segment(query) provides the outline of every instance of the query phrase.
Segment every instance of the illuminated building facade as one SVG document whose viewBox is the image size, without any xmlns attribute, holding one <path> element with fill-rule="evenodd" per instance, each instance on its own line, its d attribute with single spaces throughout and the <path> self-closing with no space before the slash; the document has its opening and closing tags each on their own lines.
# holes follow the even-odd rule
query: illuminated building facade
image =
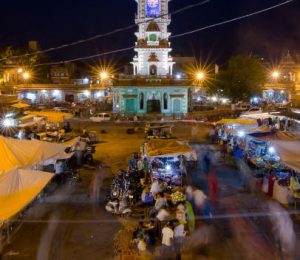
<svg viewBox="0 0 300 260">
<path fill-rule="evenodd" d="M 115 80 L 113 88 L 113 112 L 118 113 L 141 114 L 149 113 L 168 114 L 186 114 L 188 111 L 188 94 L 189 84 L 183 77 L 173 76 L 173 67 L 175 63 L 170 55 L 171 49 L 170 47 L 168 27 L 171 21 L 171 17 L 168 13 L 168 4 L 170 0 L 136 0 L 138 11 L 135 22 L 138 26 L 138 30 L 135 34 L 137 38 L 135 49 L 137 53 L 132 62 L 133 68 L 133 76 L 127 76 Z"/>
<path fill-rule="evenodd" d="M 171 0 L 136 0 L 138 5 L 138 11 L 135 22 L 138 26 L 138 30 L 135 34 L 137 39 L 135 50 L 137 53 L 132 62 L 134 75 L 145 76 L 155 76 L 164 77 L 173 75 L 173 67 L 174 63 L 172 58 L 170 55 L 171 49 L 170 47 L 168 27 L 171 21 L 170 17 L 168 14 L 168 2 Z"/>
</svg>

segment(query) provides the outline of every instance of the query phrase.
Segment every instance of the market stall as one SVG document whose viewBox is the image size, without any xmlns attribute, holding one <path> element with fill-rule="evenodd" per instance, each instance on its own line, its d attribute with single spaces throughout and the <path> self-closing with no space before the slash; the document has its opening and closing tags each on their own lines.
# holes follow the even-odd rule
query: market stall
<svg viewBox="0 0 300 260">
<path fill-rule="evenodd" d="M 33 115 L 42 117 L 46 117 L 48 122 L 55 123 L 63 123 L 65 119 L 69 119 L 74 117 L 73 116 L 71 113 L 67 113 L 52 111 L 26 111 L 26 114 L 29 115 Z"/>
<path fill-rule="evenodd" d="M 293 134 L 288 132 L 276 131 L 266 131 L 264 132 L 256 132 L 248 134 L 245 139 L 246 143 L 246 147 L 245 147 L 248 159 L 252 164 L 258 168 L 268 168 L 272 167 L 277 168 L 282 168 L 281 158 L 276 151 L 274 145 L 277 141 L 286 142 L 290 142 L 297 141 L 298 137 Z"/>
<path fill-rule="evenodd" d="M 0 171 L 0 230 L 0 246 L 4 244 L 8 241 L 12 231 L 14 227 L 13 221 L 18 219 L 18 214 L 35 199 L 38 195 L 50 181 L 54 175 L 50 173 L 38 171 L 29 170 L 25 170 L 14 168 L 15 169 L 4 171 Z"/>
<path fill-rule="evenodd" d="M 35 198 L 47 184 L 51 180 L 54 175 L 50 173 L 38 171 L 18 169 L 19 168 L 14 168 L 14 169 L 0 172 L 0 203 L 1 207 L 0 214 L 0 222 L 4 222 L 19 212 Z"/>
<path fill-rule="evenodd" d="M 299 161 L 300 145 L 299 138 L 295 135 L 289 132 L 274 131 L 267 133 L 261 133 L 249 134 L 246 138 L 247 145 L 246 146 L 246 150 L 248 157 L 248 161 L 258 169 L 262 169 L 265 173 L 263 182 L 262 191 L 266 193 L 278 201 L 283 204 L 288 204 L 294 202 L 293 193 L 289 187 L 292 174 L 299 173 L 300 171 L 300 159 Z"/>
<path fill-rule="evenodd" d="M 55 158 L 59 158 L 61 156 L 65 156 L 65 146 L 60 144 L 44 142 L 39 141 L 35 140 L 19 140 L 0 137 L 0 154 L 2 154 L 0 164 L 0 170 L 7 170 L 12 169 L 16 167 L 25 168 L 33 168 L 41 166 L 45 161 Z"/>
<path fill-rule="evenodd" d="M 186 231 L 192 233 L 195 228 L 195 220 L 194 207 L 187 199 L 185 195 L 185 187 L 183 183 L 182 177 L 186 172 L 186 164 L 188 160 L 197 160 L 196 155 L 191 147 L 187 143 L 175 141 L 155 139 L 148 142 L 142 147 L 143 152 L 133 154 L 129 162 L 129 166 L 127 171 L 122 171 L 114 176 L 111 186 L 111 189 L 105 209 L 110 213 L 119 215 L 124 217 L 129 216 L 133 218 L 144 219 L 139 224 L 132 232 L 133 241 L 137 244 L 137 248 L 152 246 L 158 243 L 161 239 L 163 227 L 170 222 L 181 228 L 182 232 Z"/>
<path fill-rule="evenodd" d="M 10 106 L 17 109 L 25 109 L 30 107 L 30 105 L 26 103 L 17 103 Z"/>
<path fill-rule="evenodd" d="M 165 125 L 155 126 L 147 125 L 145 128 L 145 132 L 147 140 L 148 139 L 168 139 L 172 138 L 172 131 L 173 125 Z"/>
<path fill-rule="evenodd" d="M 184 177 L 186 173 L 186 165 L 188 161 L 197 161 L 197 156 L 191 147 L 187 143 L 171 140 L 152 140 L 148 142 L 144 145 L 145 156 L 149 163 L 152 175 L 152 178 L 157 178 L 162 179 L 173 185 L 181 185 L 182 187 Z"/>
</svg>

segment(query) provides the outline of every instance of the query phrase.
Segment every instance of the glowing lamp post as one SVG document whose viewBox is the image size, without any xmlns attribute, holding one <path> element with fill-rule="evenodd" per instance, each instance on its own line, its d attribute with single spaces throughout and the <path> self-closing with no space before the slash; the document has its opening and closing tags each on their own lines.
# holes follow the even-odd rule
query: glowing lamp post
<svg viewBox="0 0 300 260">
<path fill-rule="evenodd" d="M 203 82 L 205 78 L 205 73 L 201 71 L 199 72 L 197 72 L 196 77 L 197 80 L 201 82 Z"/>
<path fill-rule="evenodd" d="M 106 71 L 102 71 L 101 73 L 100 71 L 100 77 L 101 81 L 107 80 L 109 76 L 107 72 Z"/>
<path fill-rule="evenodd" d="M 274 70 L 276 71 L 273 71 L 271 75 L 274 80 L 277 81 L 278 80 L 280 76 L 280 72 L 278 70 Z"/>
<path fill-rule="evenodd" d="M 195 81 L 197 87 L 198 85 L 197 93 L 203 86 L 204 80 L 206 79 L 206 75 L 204 71 L 198 71 L 197 73 L 196 71 L 194 78 L 195 76 Z"/>
<path fill-rule="evenodd" d="M 24 80 L 27 81 L 29 78 L 30 80 L 30 73 L 28 72 L 24 72 L 23 75 L 22 75 Z"/>
</svg>

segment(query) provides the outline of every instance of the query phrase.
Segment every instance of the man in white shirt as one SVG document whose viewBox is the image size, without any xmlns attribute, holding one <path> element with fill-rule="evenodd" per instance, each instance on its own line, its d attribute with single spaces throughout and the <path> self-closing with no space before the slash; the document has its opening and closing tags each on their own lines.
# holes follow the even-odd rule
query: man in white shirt
<svg viewBox="0 0 300 260">
<path fill-rule="evenodd" d="M 154 180 L 151 186 L 150 192 L 151 192 L 154 197 L 156 194 L 161 192 L 162 190 L 161 186 L 158 180 Z"/>
<path fill-rule="evenodd" d="M 165 258 L 163 259 L 172 259 L 173 253 L 173 246 L 174 233 L 171 227 L 171 225 L 172 224 L 168 223 L 167 224 L 162 230 L 162 241 L 161 256 Z"/>
</svg>

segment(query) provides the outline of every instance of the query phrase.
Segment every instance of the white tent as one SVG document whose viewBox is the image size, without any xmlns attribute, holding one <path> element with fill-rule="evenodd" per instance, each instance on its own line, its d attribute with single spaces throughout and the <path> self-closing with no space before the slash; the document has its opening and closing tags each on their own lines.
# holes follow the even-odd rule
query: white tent
<svg viewBox="0 0 300 260">
<path fill-rule="evenodd" d="M 43 142 L 35 140 L 19 140 L 0 137 L 0 154 L 1 158 L 0 163 L 0 170 L 8 170 L 12 169 L 16 167 L 23 168 L 33 166 L 36 164 L 49 160 L 53 158 L 57 158 L 61 155 L 64 156 L 65 145 L 52 143 L 47 142 Z"/>
<path fill-rule="evenodd" d="M 272 140 L 271 142 L 274 147 L 279 155 L 283 164 L 284 164 L 288 167 L 298 172 L 300 172 L 300 142 L 298 141 L 284 141 Z"/>
<path fill-rule="evenodd" d="M 37 171 L 27 170 L 23 170 L 15 168 L 15 169 L 0 172 L 0 227 L 2 222 L 8 220 L 19 212 L 25 207 L 38 195 L 51 179 L 54 175 L 50 173 Z"/>
</svg>

